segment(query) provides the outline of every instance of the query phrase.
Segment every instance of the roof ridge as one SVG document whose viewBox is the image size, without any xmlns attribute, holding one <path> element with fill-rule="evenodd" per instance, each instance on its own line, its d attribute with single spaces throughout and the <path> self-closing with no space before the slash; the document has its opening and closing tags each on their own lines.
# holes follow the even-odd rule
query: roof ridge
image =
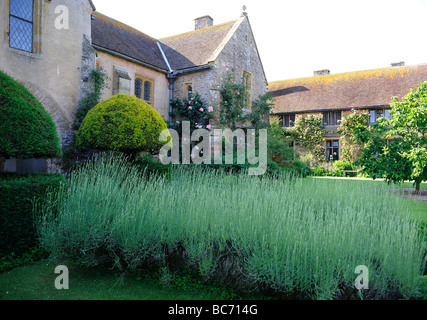
<svg viewBox="0 0 427 320">
<path fill-rule="evenodd" d="M 397 67 L 387 67 L 370 69 L 353 71 L 343 72 L 332 74 L 327 75 L 315 76 L 297 78 L 282 80 L 278 80 L 272 81 L 267 84 L 272 85 L 276 85 L 281 83 L 301 81 L 314 79 L 318 80 L 322 79 L 341 78 L 347 75 L 365 74 L 369 73 L 373 73 L 383 71 L 396 71 L 396 72 L 404 70 L 413 69 L 420 67 L 427 67 L 427 64 L 419 64 L 417 65 Z"/>
<path fill-rule="evenodd" d="M 163 41 L 175 38 L 182 37 L 187 36 L 185 35 L 195 34 L 222 27 L 227 26 L 227 25 L 236 23 L 239 20 L 233 20 L 227 22 L 212 26 L 190 31 L 183 33 L 171 36 L 165 37 L 158 39 L 159 41 Z"/>
</svg>

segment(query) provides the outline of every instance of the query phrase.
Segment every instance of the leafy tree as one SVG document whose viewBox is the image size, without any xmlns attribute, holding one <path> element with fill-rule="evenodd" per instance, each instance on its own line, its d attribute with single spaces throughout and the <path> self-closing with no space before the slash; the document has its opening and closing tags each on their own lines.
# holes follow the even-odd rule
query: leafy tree
<svg viewBox="0 0 427 320">
<path fill-rule="evenodd" d="M 372 125 L 365 131 L 360 131 L 357 140 L 365 144 L 361 151 L 361 158 L 355 163 L 363 168 L 362 172 L 369 175 L 371 178 L 376 179 L 384 178 L 390 182 L 401 182 L 409 179 L 411 175 L 411 163 L 400 154 L 402 148 L 401 139 L 397 138 L 393 140 L 387 140 L 386 138 L 388 126 L 384 126 L 382 120 L 377 124 Z"/>
<path fill-rule="evenodd" d="M 416 189 L 419 193 L 421 182 L 427 179 L 427 82 L 419 84 L 417 90 L 411 90 L 401 101 L 396 97 L 393 98 L 391 103 L 392 111 L 392 115 L 390 123 L 390 129 L 386 136 L 389 138 L 396 136 L 401 137 L 401 149 L 400 153 L 402 157 L 410 161 L 411 165 L 411 179 L 415 181 Z"/>
<path fill-rule="evenodd" d="M 357 139 L 366 145 L 362 151 L 362 158 L 357 162 L 364 167 L 364 171 L 374 178 L 379 178 L 384 177 L 390 182 L 402 182 L 406 180 L 413 180 L 416 188 L 416 192 L 419 193 L 421 182 L 427 179 L 427 82 L 420 84 L 417 90 L 412 90 L 400 101 L 397 97 L 392 98 L 391 105 L 391 121 L 384 118 L 379 119 L 378 123 L 368 128 L 368 130 L 359 132 Z"/>
</svg>

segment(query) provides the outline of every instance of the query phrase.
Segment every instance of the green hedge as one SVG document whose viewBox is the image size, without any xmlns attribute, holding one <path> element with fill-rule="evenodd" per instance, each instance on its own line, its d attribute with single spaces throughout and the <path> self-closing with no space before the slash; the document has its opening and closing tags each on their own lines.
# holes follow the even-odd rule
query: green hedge
<svg viewBox="0 0 427 320">
<path fill-rule="evenodd" d="M 0 157 L 9 158 L 25 159 L 38 158 L 53 158 L 61 156 L 61 148 L 56 126 L 51 116 L 45 110 L 41 103 L 22 85 L 6 74 L 0 71 Z"/>
<path fill-rule="evenodd" d="M 41 174 L 35 174 L 23 176 L 12 174 L 0 174 L 0 257 L 13 256 L 17 257 L 25 253 L 29 250 L 38 245 L 34 224 L 33 206 L 36 199 L 40 204 L 45 200 L 45 196 L 48 190 L 57 189 L 65 179 L 63 175 Z"/>
</svg>

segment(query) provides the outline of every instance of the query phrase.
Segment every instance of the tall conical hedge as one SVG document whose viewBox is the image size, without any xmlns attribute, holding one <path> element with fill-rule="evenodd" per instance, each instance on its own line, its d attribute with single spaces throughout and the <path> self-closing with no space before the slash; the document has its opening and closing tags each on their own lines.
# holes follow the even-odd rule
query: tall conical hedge
<svg viewBox="0 0 427 320">
<path fill-rule="evenodd" d="M 0 71 L 0 157 L 21 159 L 42 158 L 53 158 L 61 155 L 61 149 L 56 127 L 52 118 L 44 109 L 40 102 L 31 94 L 29 90 L 6 74 Z"/>
</svg>

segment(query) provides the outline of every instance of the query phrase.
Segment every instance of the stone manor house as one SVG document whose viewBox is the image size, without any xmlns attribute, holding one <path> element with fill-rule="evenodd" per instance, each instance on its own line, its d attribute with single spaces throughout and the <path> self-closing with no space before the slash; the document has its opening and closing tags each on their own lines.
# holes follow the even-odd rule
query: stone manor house
<svg viewBox="0 0 427 320">
<path fill-rule="evenodd" d="M 44 106 L 56 123 L 63 141 L 69 136 L 74 113 L 79 101 L 88 91 L 88 76 L 93 69 L 102 67 L 106 71 L 110 81 L 108 89 L 104 91 L 104 100 L 118 93 L 134 95 L 150 103 L 165 119 L 169 120 L 171 99 L 187 97 L 190 91 L 199 93 L 208 104 L 215 105 L 219 102 L 220 82 L 230 70 L 237 81 L 245 77 L 248 84 L 248 92 L 253 98 L 266 93 L 267 81 L 247 14 L 243 12 L 235 21 L 215 25 L 211 16 L 205 16 L 195 19 L 195 27 L 192 31 L 162 39 L 155 39 L 125 24 L 97 12 L 93 2 L 89 0 L 0 0 L 0 32 L 3 44 L 0 48 L 0 69 L 26 86 Z M 57 23 L 63 13 L 64 6 L 70 19 L 67 28 L 58 28 Z"/>
<path fill-rule="evenodd" d="M 336 132 L 343 117 L 354 112 L 369 113 L 369 124 L 376 123 L 381 116 L 390 119 L 390 103 L 392 97 L 402 98 L 412 89 L 416 89 L 420 83 L 427 81 L 427 65 L 405 66 L 404 62 L 393 63 L 388 68 L 333 74 L 328 69 L 315 71 L 313 77 L 273 82 L 269 83 L 269 91 L 275 99 L 275 104 L 271 117 L 278 119 L 282 127 L 291 128 L 298 116 L 316 115 L 322 116 L 325 135 L 324 147 L 326 151 L 325 160 L 340 160 L 341 146 L 340 135 Z"/>
<path fill-rule="evenodd" d="M 29 89 L 51 115 L 57 126 L 62 142 L 66 141 L 72 133 L 73 115 L 80 100 L 89 92 L 88 76 L 93 69 L 103 67 L 111 81 L 108 89 L 104 91 L 104 100 L 118 93 L 133 95 L 150 103 L 166 120 L 170 120 L 170 99 L 187 97 L 189 92 L 197 92 L 210 105 L 219 105 L 221 81 L 230 70 L 236 80 L 244 79 L 250 96 L 254 99 L 270 90 L 277 101 L 272 116 L 279 116 L 284 126 L 291 126 L 296 116 L 312 113 L 324 114 L 327 129 L 335 127 L 341 117 L 354 108 L 370 112 L 372 121 L 381 116 L 387 116 L 388 104 L 393 96 L 402 96 L 421 82 L 427 80 L 427 66 L 409 67 L 399 66 L 388 69 L 336 75 L 317 75 L 311 78 L 268 83 L 247 13 L 243 12 L 236 20 L 215 25 L 210 15 L 195 19 L 195 29 L 189 32 L 161 39 L 155 39 L 123 23 L 99 13 L 91 0 L 0 0 L 0 69 L 19 81 Z M 339 148 L 339 137 L 330 133 L 324 145 Z M 17 170 L 17 161 L 8 159 L 7 167 L 12 171 Z"/>
</svg>

